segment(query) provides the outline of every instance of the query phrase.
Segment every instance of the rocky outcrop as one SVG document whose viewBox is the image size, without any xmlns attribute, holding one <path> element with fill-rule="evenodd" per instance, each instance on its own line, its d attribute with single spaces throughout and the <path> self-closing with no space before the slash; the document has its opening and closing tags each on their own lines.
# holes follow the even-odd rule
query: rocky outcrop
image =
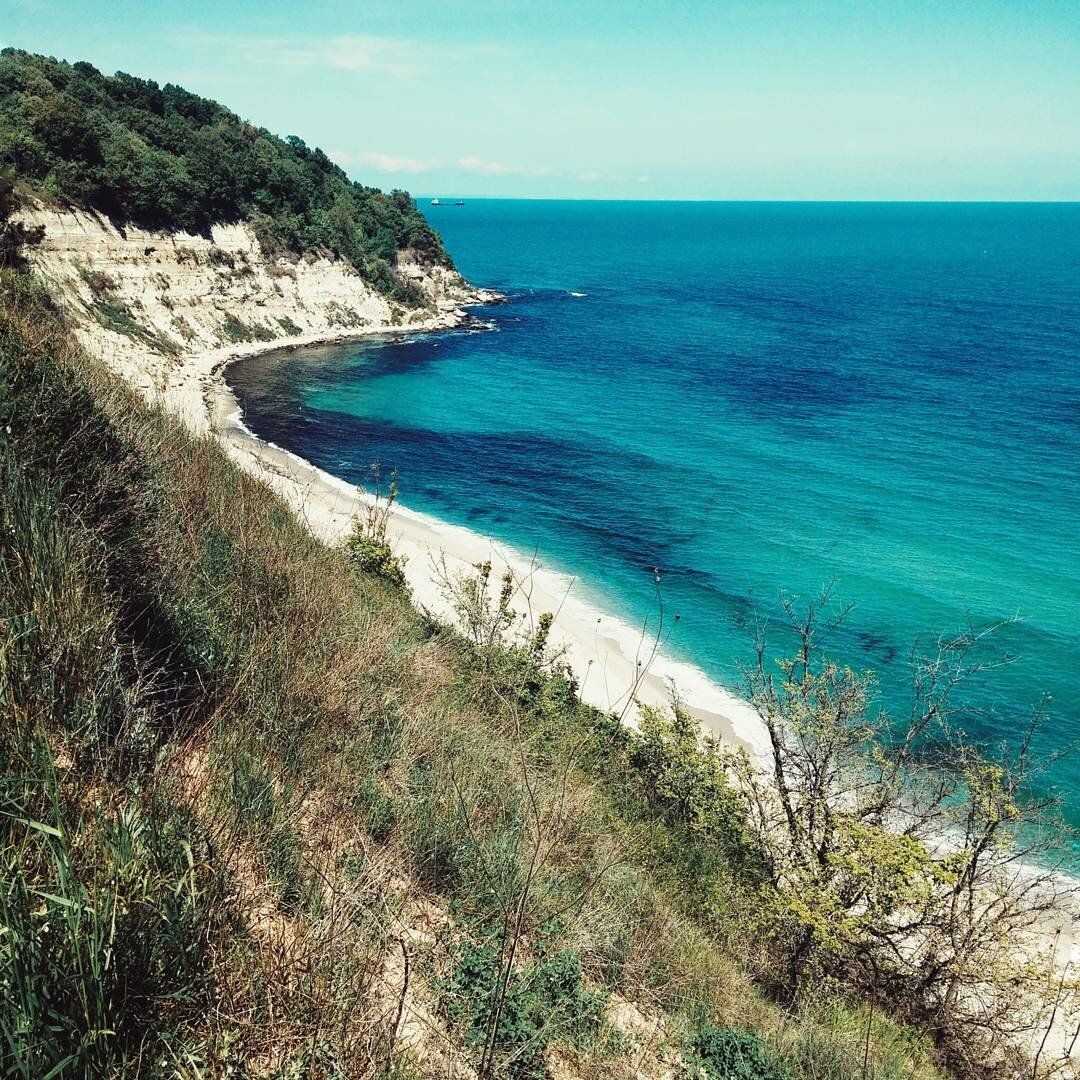
<svg viewBox="0 0 1080 1080">
<path fill-rule="evenodd" d="M 169 385 L 194 358 L 202 359 L 393 330 L 428 329 L 451 325 L 465 317 L 460 306 L 488 300 L 491 296 L 474 289 L 454 270 L 422 264 L 403 252 L 396 272 L 421 290 L 427 301 L 420 307 L 407 307 L 374 291 L 348 262 L 320 255 L 266 258 L 249 224 L 215 225 L 210 236 L 151 231 L 117 224 L 90 212 L 31 204 L 18 215 L 27 226 L 43 229 L 43 241 L 29 251 L 31 261 L 57 301 L 67 309 L 74 331 L 84 345 L 147 394 L 168 392 Z"/>
</svg>

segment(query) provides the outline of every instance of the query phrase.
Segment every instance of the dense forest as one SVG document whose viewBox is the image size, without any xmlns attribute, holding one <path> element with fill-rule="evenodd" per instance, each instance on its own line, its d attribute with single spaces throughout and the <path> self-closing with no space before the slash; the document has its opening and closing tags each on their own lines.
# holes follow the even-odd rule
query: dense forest
<svg viewBox="0 0 1080 1080">
<path fill-rule="evenodd" d="M 293 136 L 283 139 L 248 123 L 218 103 L 178 87 L 120 73 L 108 77 L 86 62 L 72 64 L 7 48 L 0 55 L 0 163 L 44 195 L 144 226 L 202 232 L 216 222 L 250 221 L 267 253 L 328 251 L 348 261 L 379 291 L 407 300 L 407 289 L 391 271 L 400 250 L 409 249 L 426 262 L 450 265 L 441 241 L 404 190 L 388 194 L 352 181 L 322 151 Z"/>
</svg>

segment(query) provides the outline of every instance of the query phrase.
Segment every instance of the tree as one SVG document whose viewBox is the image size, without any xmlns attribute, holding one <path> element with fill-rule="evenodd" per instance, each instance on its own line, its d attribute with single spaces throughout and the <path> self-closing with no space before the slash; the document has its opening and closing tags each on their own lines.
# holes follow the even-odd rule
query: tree
<svg viewBox="0 0 1080 1080">
<path fill-rule="evenodd" d="M 764 632 L 757 635 L 755 664 L 747 671 L 751 699 L 768 733 L 768 766 L 759 769 L 745 755 L 732 759 L 777 903 L 775 937 L 788 961 L 779 982 L 794 997 L 823 977 L 842 976 L 875 997 L 886 998 L 932 1032 L 947 1059 L 973 1077 L 1002 1066 L 1018 1039 L 1031 1039 L 1046 1021 L 1040 1010 L 1052 964 L 1052 935 L 1035 933 L 1052 916 L 1069 919 L 1077 888 L 1050 870 L 1063 830 L 1056 795 L 1046 794 L 1041 779 L 1051 761 L 1037 759 L 1031 746 L 1044 712 L 1036 708 L 1018 745 L 990 749 L 969 744 L 960 726 L 965 708 L 960 689 L 969 679 L 1012 659 L 988 654 L 991 631 L 971 628 L 937 642 L 932 654 L 912 653 L 912 711 L 901 723 L 872 705 L 872 678 L 837 665 L 822 656 L 821 640 L 848 612 L 831 609 L 828 592 L 801 610 L 791 598 L 782 598 L 783 611 L 797 644 L 793 654 L 772 666 Z M 1076 993 L 1062 976 L 1056 1012 L 1077 1008 Z"/>
</svg>

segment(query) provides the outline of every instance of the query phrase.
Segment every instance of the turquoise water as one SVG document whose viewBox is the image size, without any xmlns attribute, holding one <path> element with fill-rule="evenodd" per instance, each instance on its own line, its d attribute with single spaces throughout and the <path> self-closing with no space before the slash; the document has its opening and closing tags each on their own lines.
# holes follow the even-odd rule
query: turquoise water
<svg viewBox="0 0 1080 1080">
<path fill-rule="evenodd" d="M 360 480 L 371 460 L 398 467 L 405 504 L 542 553 L 547 563 L 578 573 L 603 607 L 637 623 L 653 603 L 651 567 L 660 565 L 666 604 L 682 615 L 672 645 L 676 653 L 737 688 L 739 659 L 751 655 L 746 620 L 753 604 L 772 614 L 780 589 L 809 594 L 833 579 L 837 595 L 858 605 L 831 645 L 838 659 L 879 673 L 884 701 L 903 707 L 910 647 L 933 633 L 1020 616 L 996 636 L 1020 660 L 970 689 L 976 710 L 964 722 L 972 738 L 1008 739 L 1044 691 L 1054 698 L 1040 749 L 1061 748 L 1080 730 L 1080 205 L 692 204 L 472 200 L 463 207 L 425 208 L 464 274 L 506 292 L 510 303 L 476 313 L 494 328 L 242 362 L 229 375 L 253 430 L 347 479 Z M 1080 816 L 1079 758 L 1056 765 L 1052 777 Z"/>
</svg>

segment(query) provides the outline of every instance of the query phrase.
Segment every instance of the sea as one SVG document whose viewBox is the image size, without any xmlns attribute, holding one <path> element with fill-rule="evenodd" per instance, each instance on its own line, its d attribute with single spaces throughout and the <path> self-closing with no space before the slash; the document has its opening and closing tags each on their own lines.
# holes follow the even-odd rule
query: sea
<svg viewBox="0 0 1080 1080">
<path fill-rule="evenodd" d="M 470 281 L 503 292 L 506 304 L 476 309 L 461 330 L 239 361 L 228 373 L 250 429 L 349 482 L 363 482 L 373 461 L 397 472 L 404 505 L 499 539 L 578 579 L 575 588 L 599 608 L 637 627 L 657 612 L 656 569 L 674 656 L 738 692 L 762 622 L 773 658 L 794 644 L 783 628 L 783 597 L 799 605 L 831 588 L 835 611 L 854 605 L 822 643 L 835 661 L 874 674 L 874 704 L 901 723 L 911 710 L 913 653 L 934 651 L 936 639 L 993 627 L 979 655 L 1010 662 L 973 676 L 957 694 L 956 727 L 994 753 L 1014 751 L 1035 708 L 1046 712 L 1033 747 L 1048 759 L 1080 739 L 1080 204 L 648 202 L 467 199 L 464 206 L 419 204 Z M 1051 761 L 1038 789 L 1059 792 L 1069 821 L 1080 826 L 1080 755 Z"/>
</svg>

